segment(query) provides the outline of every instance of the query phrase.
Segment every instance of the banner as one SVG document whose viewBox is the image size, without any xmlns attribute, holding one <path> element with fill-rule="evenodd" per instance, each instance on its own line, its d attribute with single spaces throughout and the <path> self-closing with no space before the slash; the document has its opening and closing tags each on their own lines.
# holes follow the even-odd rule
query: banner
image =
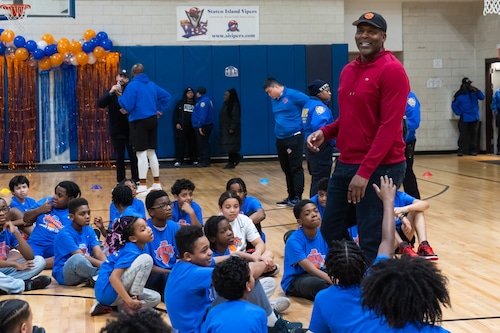
<svg viewBox="0 0 500 333">
<path fill-rule="evenodd" d="M 242 6 L 238 7 L 232 6 L 211 6 L 199 7 L 177 6 L 176 11 L 178 25 L 177 32 L 177 41 L 216 41 L 239 40 L 259 40 L 259 6 Z"/>
</svg>

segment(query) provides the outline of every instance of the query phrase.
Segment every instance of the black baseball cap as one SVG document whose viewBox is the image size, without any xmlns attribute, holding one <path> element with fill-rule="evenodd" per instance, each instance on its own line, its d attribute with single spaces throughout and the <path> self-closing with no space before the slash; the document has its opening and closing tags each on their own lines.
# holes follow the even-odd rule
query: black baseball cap
<svg viewBox="0 0 500 333">
<path fill-rule="evenodd" d="M 465 77 L 462 79 L 462 84 L 471 84 L 472 82 L 469 78 Z"/>
<path fill-rule="evenodd" d="M 123 69 L 117 74 L 120 76 L 122 76 L 128 78 L 128 75 L 126 70 L 124 69 Z"/>
<path fill-rule="evenodd" d="M 354 21 L 352 25 L 356 26 L 360 24 L 361 23 L 367 23 L 380 29 L 385 32 L 386 32 L 387 28 L 387 24 L 384 18 L 380 14 L 373 12 L 368 12 L 361 15 L 358 20 Z"/>
</svg>

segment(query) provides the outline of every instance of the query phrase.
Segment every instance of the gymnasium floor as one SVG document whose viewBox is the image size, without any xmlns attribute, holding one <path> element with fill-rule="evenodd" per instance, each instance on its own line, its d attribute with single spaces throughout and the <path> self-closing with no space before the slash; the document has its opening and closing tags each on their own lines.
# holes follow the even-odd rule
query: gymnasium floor
<svg viewBox="0 0 500 333">
<path fill-rule="evenodd" d="M 440 259 L 436 263 L 449 279 L 452 308 L 444 310 L 443 326 L 453 332 L 500 332 L 500 289 L 497 278 L 500 274 L 500 236 L 500 204 L 498 197 L 500 186 L 500 157 L 488 155 L 458 157 L 454 154 L 444 155 L 416 155 L 414 166 L 423 200 L 428 200 L 431 207 L 426 214 L 429 241 Z M 249 195 L 259 197 L 268 216 L 262 223 L 267 237 L 267 245 L 275 254 L 277 263 L 283 264 L 283 244 L 282 235 L 288 230 L 297 228 L 291 208 L 279 208 L 274 204 L 286 196 L 284 177 L 277 162 L 254 162 L 247 159 L 234 170 L 222 170 L 223 163 L 214 163 L 208 168 L 171 168 L 171 162 L 162 162 L 161 179 L 164 189 L 168 192 L 174 181 L 179 178 L 189 178 L 196 184 L 195 199 L 202 207 L 204 220 L 218 213 L 217 199 L 224 190 L 226 181 L 233 177 L 242 177 L 247 185 Z M 45 327 L 48 333 L 61 332 L 99 332 L 111 315 L 92 317 L 87 313 L 94 301 L 93 289 L 81 287 L 61 287 L 54 281 L 47 289 L 28 292 L 22 295 L 0 296 L 0 300 L 8 298 L 21 298 L 30 302 L 34 313 L 34 324 Z M 61 180 L 73 180 L 80 185 L 83 197 L 89 200 L 92 216 L 101 215 L 107 220 L 112 188 L 115 184 L 115 171 L 111 169 L 66 171 L 61 168 L 61 172 L 15 172 L 3 170 L 0 174 L 0 188 L 8 187 L 8 181 L 17 173 L 26 175 L 31 181 L 30 196 L 36 198 L 52 195 L 55 185 Z M 285 319 L 303 322 L 305 328 L 309 324 L 312 302 L 292 297 L 292 305 L 284 314 Z M 269 180 L 268 186 L 260 183 L 262 177 Z M 93 185 L 100 185 L 102 190 L 92 190 Z M 308 189 L 310 176 L 306 175 L 306 189 Z M 279 287 L 275 295 L 284 295 Z M 162 302 L 158 308 L 165 309 Z M 51 276 L 50 270 L 43 273 Z M 281 275 L 276 279 L 279 284 Z"/>
</svg>

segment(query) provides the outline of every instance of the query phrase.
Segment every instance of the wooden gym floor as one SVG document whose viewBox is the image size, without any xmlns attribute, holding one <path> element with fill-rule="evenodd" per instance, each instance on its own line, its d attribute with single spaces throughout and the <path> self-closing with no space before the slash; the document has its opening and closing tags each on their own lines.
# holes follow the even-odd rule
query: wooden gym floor
<svg viewBox="0 0 500 333">
<path fill-rule="evenodd" d="M 488 155 L 458 157 L 451 155 L 416 155 L 414 169 L 417 176 L 422 198 L 429 201 L 431 207 L 426 214 L 429 241 L 439 257 L 437 264 L 448 277 L 452 303 L 452 309 L 444 309 L 443 327 L 453 332 L 500 332 L 500 287 L 498 281 L 500 274 L 500 209 L 500 157 Z M 204 220 L 218 213 L 217 199 L 225 189 L 225 182 L 232 177 L 242 177 L 246 183 L 249 195 L 259 197 L 268 216 L 262 224 L 267 237 L 267 245 L 275 254 L 277 263 L 283 264 L 283 243 L 282 236 L 287 230 L 297 228 L 291 208 L 279 208 L 274 204 L 286 196 L 284 176 L 277 161 L 261 162 L 244 161 L 234 170 L 222 170 L 223 163 L 214 163 L 208 168 L 171 168 L 171 162 L 163 162 L 160 176 L 164 189 L 168 191 L 177 178 L 189 178 L 196 184 L 195 199 L 202 207 Z M 99 332 L 111 315 L 92 317 L 87 313 L 94 301 L 93 289 L 81 287 L 60 287 L 55 281 L 45 290 L 39 290 L 17 295 L 0 296 L 0 300 L 8 298 L 21 298 L 27 300 L 33 309 L 35 325 L 42 326 L 49 332 L 90 332 Z M 115 170 L 97 170 L 49 172 L 17 172 L 27 176 L 31 183 L 29 195 L 37 199 L 53 194 L 54 186 L 61 180 L 72 180 L 80 185 L 82 196 L 89 200 L 93 216 L 102 215 L 107 221 L 112 188 L 115 184 Z M 292 297 L 292 305 L 284 314 L 285 319 L 304 322 L 304 328 L 308 326 L 313 302 Z M 8 187 L 8 182 L 16 173 L 4 171 L 0 175 L 0 188 Z M 267 178 L 270 182 L 266 187 L 259 182 L 263 178 Z M 92 185 L 101 185 L 101 190 L 91 190 Z M 306 194 L 308 190 L 310 177 L 306 175 Z M 279 287 L 275 296 L 284 295 Z M 51 271 L 43 271 L 47 275 L 51 275 Z M 164 303 L 158 307 L 164 309 Z M 424 173 L 432 174 L 424 177 Z"/>
</svg>

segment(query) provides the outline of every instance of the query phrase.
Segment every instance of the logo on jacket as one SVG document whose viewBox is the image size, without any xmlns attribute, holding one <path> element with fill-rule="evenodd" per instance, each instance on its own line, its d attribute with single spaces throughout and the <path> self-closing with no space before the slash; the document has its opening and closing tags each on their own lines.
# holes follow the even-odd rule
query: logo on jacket
<svg viewBox="0 0 500 333">
<path fill-rule="evenodd" d="M 313 263 L 316 268 L 320 269 L 324 268 L 325 260 L 325 255 L 323 255 L 316 249 L 311 249 L 310 253 L 308 254 L 307 259 L 312 263 Z"/>
<path fill-rule="evenodd" d="M 166 265 L 168 265 L 170 260 L 174 255 L 174 246 L 168 243 L 168 241 L 164 240 L 163 239 L 155 252 L 156 256 L 155 257 Z"/>
<path fill-rule="evenodd" d="M 326 110 L 326 108 L 322 106 L 319 105 L 315 107 L 315 112 L 319 115 L 323 114 Z"/>
<path fill-rule="evenodd" d="M 407 104 L 410 105 L 408 106 L 415 107 L 416 103 L 416 99 L 414 97 L 410 97 L 409 99 L 408 97 Z"/>
</svg>

